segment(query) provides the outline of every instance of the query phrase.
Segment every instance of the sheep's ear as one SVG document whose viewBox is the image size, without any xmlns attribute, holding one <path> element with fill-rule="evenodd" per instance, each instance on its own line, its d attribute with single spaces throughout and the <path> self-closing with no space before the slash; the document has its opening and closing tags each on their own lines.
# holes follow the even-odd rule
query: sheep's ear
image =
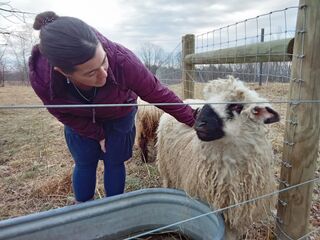
<svg viewBox="0 0 320 240">
<path fill-rule="evenodd" d="M 206 84 L 203 90 L 203 94 L 205 99 L 208 99 L 212 96 L 213 88 L 211 81 L 210 83 Z"/>
<path fill-rule="evenodd" d="M 240 101 L 243 101 L 245 97 L 245 95 L 243 91 L 242 90 L 238 90 L 236 93 L 236 99 Z"/>
<path fill-rule="evenodd" d="M 273 122 L 278 122 L 280 119 L 280 117 L 278 113 L 270 107 L 267 107 L 257 106 L 253 108 L 251 112 L 255 117 L 257 120 L 261 120 L 262 121 L 266 124 L 275 123 Z"/>
</svg>

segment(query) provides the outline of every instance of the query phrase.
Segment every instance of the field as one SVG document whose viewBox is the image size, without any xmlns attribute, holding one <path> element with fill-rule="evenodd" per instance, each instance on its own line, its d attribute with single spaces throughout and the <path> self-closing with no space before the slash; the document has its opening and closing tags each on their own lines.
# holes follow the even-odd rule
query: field
<svg viewBox="0 0 320 240">
<path fill-rule="evenodd" d="M 71 185 L 71 176 L 73 161 L 65 143 L 62 125 L 44 109 L 0 109 L 0 186 L 0 220 L 47 210 L 73 204 L 73 195 Z M 133 157 L 127 164 L 126 192 L 144 188 L 161 187 L 161 181 L 155 163 L 143 163 L 135 149 Z M 0 104 L 42 104 L 30 87 L 24 86 L 8 86 L 0 88 Z M 274 104 L 281 116 L 281 122 L 270 126 L 269 136 L 273 145 L 276 163 L 275 174 L 279 176 L 280 165 L 277 163 L 281 160 L 286 109 L 286 104 Z M 251 87 L 270 99 L 280 99 L 285 100 L 288 93 L 288 84 L 272 83 L 261 87 L 252 84 Z M 273 239 L 273 223 L 256 223 L 248 232 L 246 239 Z M 315 185 L 313 193 L 313 203 L 311 211 L 310 224 L 312 230 L 320 226 L 320 183 Z M 103 167 L 99 162 L 96 198 L 101 198 L 104 194 L 102 177 Z M 196 84 L 196 97 L 201 97 L 202 84 Z M 181 94 L 181 86 L 171 86 L 180 96 Z M 319 167 L 320 163 L 318 158 L 316 176 L 320 176 Z"/>
</svg>

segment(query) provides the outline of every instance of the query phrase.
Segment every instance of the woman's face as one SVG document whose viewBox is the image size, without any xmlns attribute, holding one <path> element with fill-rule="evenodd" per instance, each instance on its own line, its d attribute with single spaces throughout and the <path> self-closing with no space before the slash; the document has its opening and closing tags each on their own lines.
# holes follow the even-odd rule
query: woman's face
<svg viewBox="0 0 320 240">
<path fill-rule="evenodd" d="M 106 52 L 105 52 L 101 44 L 98 44 L 96 50 L 94 57 L 82 64 L 76 65 L 74 73 L 68 74 L 68 78 L 76 85 L 81 88 L 101 87 L 106 83 L 107 76 L 107 72 L 109 65 Z"/>
</svg>

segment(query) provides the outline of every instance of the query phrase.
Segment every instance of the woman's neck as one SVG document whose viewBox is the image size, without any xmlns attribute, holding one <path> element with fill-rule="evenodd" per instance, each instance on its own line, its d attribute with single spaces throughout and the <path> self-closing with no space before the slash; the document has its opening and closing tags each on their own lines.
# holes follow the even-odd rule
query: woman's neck
<svg viewBox="0 0 320 240">
<path fill-rule="evenodd" d="M 92 86 L 88 86 L 81 83 L 80 83 L 73 81 L 72 82 L 78 89 L 82 90 L 87 91 L 93 88 Z"/>
</svg>

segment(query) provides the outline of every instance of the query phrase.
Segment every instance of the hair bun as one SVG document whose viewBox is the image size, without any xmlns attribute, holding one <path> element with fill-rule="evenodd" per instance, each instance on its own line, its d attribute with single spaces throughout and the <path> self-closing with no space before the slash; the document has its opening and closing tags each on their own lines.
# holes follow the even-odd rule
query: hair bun
<svg viewBox="0 0 320 240">
<path fill-rule="evenodd" d="M 39 30 L 44 26 L 56 20 L 56 19 L 60 17 L 54 13 L 56 12 L 50 11 L 45 11 L 47 12 L 43 12 L 37 15 L 34 22 L 33 27 L 35 30 Z"/>
</svg>

